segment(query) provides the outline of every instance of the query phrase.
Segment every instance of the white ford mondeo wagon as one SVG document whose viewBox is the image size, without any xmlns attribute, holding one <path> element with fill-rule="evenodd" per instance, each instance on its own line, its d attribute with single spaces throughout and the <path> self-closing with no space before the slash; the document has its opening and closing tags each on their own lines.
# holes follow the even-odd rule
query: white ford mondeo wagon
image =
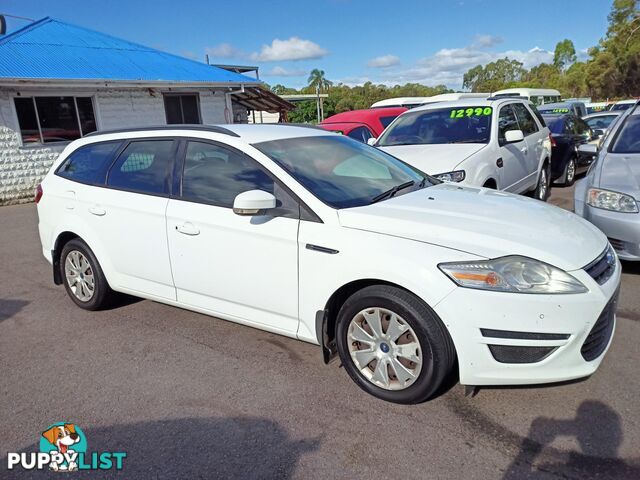
<svg viewBox="0 0 640 480">
<path fill-rule="evenodd" d="M 114 292 L 121 292 L 200 312 L 320 345 L 326 363 L 338 354 L 349 375 L 363 390 L 388 401 L 413 404 L 430 398 L 450 375 L 459 374 L 460 383 L 471 386 L 527 384 L 562 381 L 590 375 L 597 369 L 612 339 L 621 267 L 605 236 L 592 225 L 573 214 L 543 203 L 503 192 L 440 182 L 380 150 L 322 130 L 282 125 L 231 125 L 223 127 L 173 126 L 93 134 L 69 144 L 37 189 L 40 236 L 45 257 L 52 263 L 55 284 L 63 284 L 73 302 L 89 311 L 105 307 Z"/>
</svg>

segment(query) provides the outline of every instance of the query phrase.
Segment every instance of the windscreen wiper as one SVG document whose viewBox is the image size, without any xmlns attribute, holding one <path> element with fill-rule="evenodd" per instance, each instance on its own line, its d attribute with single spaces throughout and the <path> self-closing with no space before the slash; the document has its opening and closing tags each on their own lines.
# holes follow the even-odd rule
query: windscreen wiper
<svg viewBox="0 0 640 480">
<path fill-rule="evenodd" d="M 397 192 L 403 189 L 413 186 L 416 183 L 413 181 L 409 181 L 396 186 L 395 186 L 388 190 L 377 195 L 371 199 L 371 203 L 375 203 L 379 201 L 384 199 L 393 197 Z"/>
</svg>

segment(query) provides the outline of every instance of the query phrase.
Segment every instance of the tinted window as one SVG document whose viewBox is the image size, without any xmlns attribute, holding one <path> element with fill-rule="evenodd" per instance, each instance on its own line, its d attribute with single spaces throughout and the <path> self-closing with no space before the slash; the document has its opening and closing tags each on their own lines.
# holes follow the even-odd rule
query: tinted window
<svg viewBox="0 0 640 480">
<path fill-rule="evenodd" d="M 516 116 L 513 109 L 511 105 L 508 105 L 501 108 L 499 113 L 498 126 L 498 138 L 501 145 L 506 142 L 505 135 L 506 131 L 519 130 L 520 128 Z"/>
<path fill-rule="evenodd" d="M 612 122 L 617 116 L 615 115 L 605 115 L 596 117 L 586 119 L 587 124 L 593 129 L 607 129 Z"/>
<path fill-rule="evenodd" d="M 98 175 L 107 165 L 112 159 L 113 155 L 121 144 L 121 142 L 107 142 L 88 145 L 75 150 L 64 162 L 57 171 L 58 176 L 85 183 L 96 183 L 98 179 Z"/>
<path fill-rule="evenodd" d="M 633 104 L 626 104 L 615 104 L 611 107 L 611 111 L 623 111 L 628 109 L 632 107 L 634 105 Z"/>
<path fill-rule="evenodd" d="M 628 117 L 622 126 L 611 148 L 611 152 L 616 153 L 640 153 L 640 114 L 634 112 L 635 114 Z"/>
<path fill-rule="evenodd" d="M 164 100 L 167 124 L 201 124 L 198 101 L 198 95 L 193 94 L 171 95 L 165 95 Z"/>
<path fill-rule="evenodd" d="M 253 145 L 276 162 L 301 184 L 322 201 L 335 208 L 344 208 L 370 204 L 373 198 L 393 187 L 407 183 L 414 182 L 408 187 L 399 191 L 397 196 L 420 187 L 422 180 L 427 187 L 433 183 L 421 173 L 380 150 L 368 146 L 343 136 L 331 135 L 283 139 L 255 144 Z"/>
<path fill-rule="evenodd" d="M 397 121 L 385 131 L 378 142 L 378 146 L 385 146 L 423 144 L 479 143 L 489 143 L 492 108 L 485 106 L 469 107 L 433 109 L 406 113 L 399 117 Z"/>
<path fill-rule="evenodd" d="M 383 126 L 385 128 L 394 121 L 396 117 L 397 119 L 397 116 L 393 115 L 395 116 L 390 116 L 380 117 L 380 122 Z"/>
<path fill-rule="evenodd" d="M 571 135 L 576 133 L 576 126 L 574 120 L 570 117 L 566 117 L 564 122 L 563 133 Z"/>
<path fill-rule="evenodd" d="M 586 137 L 590 137 L 591 135 L 591 131 L 589 126 L 586 122 L 579 118 L 574 119 L 575 125 L 575 129 L 576 134 Z"/>
<path fill-rule="evenodd" d="M 369 138 L 372 138 L 371 132 L 365 127 L 357 127 L 349 132 L 347 135 L 352 138 L 361 142 L 366 143 Z"/>
<path fill-rule="evenodd" d="M 182 199 L 208 203 L 223 207 L 232 208 L 235 197 L 239 194 L 251 190 L 263 190 L 274 194 L 274 181 L 257 162 L 240 152 L 205 142 L 188 142 L 182 180 Z"/>
<path fill-rule="evenodd" d="M 131 142 L 121 154 L 109 171 L 107 184 L 112 187 L 146 193 L 165 194 L 169 193 L 169 174 L 174 153 L 174 140 L 149 140 Z"/>
<path fill-rule="evenodd" d="M 512 105 L 515 111 L 518 121 L 520 128 L 523 132 L 525 136 L 532 134 L 538 131 L 538 127 L 533 117 L 524 104 L 516 103 Z"/>
<path fill-rule="evenodd" d="M 564 126 L 564 117 L 545 117 L 545 121 L 552 134 L 562 134 Z"/>
</svg>

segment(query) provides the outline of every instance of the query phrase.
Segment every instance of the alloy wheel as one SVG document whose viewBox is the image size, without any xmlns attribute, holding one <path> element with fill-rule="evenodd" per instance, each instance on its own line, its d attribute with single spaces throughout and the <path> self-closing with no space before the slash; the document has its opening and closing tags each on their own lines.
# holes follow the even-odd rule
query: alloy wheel
<svg viewBox="0 0 640 480">
<path fill-rule="evenodd" d="M 365 309 L 356 314 L 349 324 L 347 335 L 348 346 L 352 361 L 361 374 L 376 386 L 388 390 L 402 390 L 407 388 L 415 382 L 419 376 L 422 369 L 423 361 L 421 347 L 414 331 L 405 320 L 394 312 L 383 308 L 374 307 Z"/>
<path fill-rule="evenodd" d="M 89 302 L 95 293 L 95 280 L 93 271 L 89 262 L 83 253 L 77 250 L 73 250 L 68 253 L 65 262 L 65 274 L 66 280 L 71 291 L 76 298 L 83 302 Z"/>
<path fill-rule="evenodd" d="M 538 194 L 538 199 L 544 201 L 546 198 L 548 188 L 547 175 L 547 171 L 544 167 L 541 171 L 539 180 L 538 189 L 539 193 Z"/>
<path fill-rule="evenodd" d="M 566 183 L 570 184 L 574 179 L 576 171 L 576 169 L 575 160 L 571 159 L 570 159 L 569 163 L 567 166 Z"/>
</svg>

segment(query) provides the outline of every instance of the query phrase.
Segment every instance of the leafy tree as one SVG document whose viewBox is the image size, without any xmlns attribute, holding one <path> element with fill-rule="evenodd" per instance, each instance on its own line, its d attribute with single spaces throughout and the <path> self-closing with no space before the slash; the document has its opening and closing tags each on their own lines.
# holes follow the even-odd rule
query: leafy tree
<svg viewBox="0 0 640 480">
<path fill-rule="evenodd" d="M 572 41 L 568 39 L 564 39 L 556 44 L 553 63 L 556 68 L 563 70 L 575 62 L 577 60 L 575 47 Z"/>
<path fill-rule="evenodd" d="M 310 73 L 307 81 L 309 87 L 315 91 L 319 89 L 321 92 L 326 90 L 334 84 L 326 78 L 324 70 L 317 69 L 313 69 Z"/>
<path fill-rule="evenodd" d="M 522 63 L 516 60 L 511 60 L 508 57 L 499 59 L 484 66 L 479 65 L 469 70 L 463 77 L 463 88 L 469 89 L 473 92 L 485 92 L 489 93 L 500 89 L 509 84 L 521 81 L 526 72 Z"/>
</svg>

